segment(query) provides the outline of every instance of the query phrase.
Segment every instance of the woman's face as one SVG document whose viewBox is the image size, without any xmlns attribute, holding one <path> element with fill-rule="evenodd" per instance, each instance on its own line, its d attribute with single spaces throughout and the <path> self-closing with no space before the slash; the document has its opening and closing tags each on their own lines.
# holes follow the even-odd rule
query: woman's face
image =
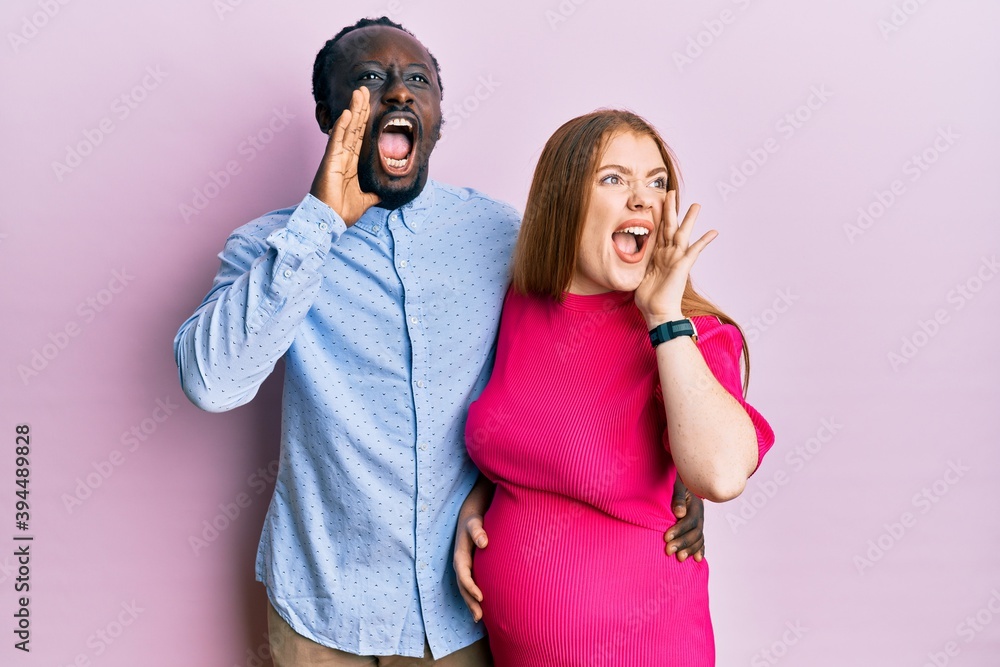
<svg viewBox="0 0 1000 667">
<path fill-rule="evenodd" d="M 569 290 L 573 294 L 593 294 L 611 291 L 634 291 L 642 280 L 652 253 L 656 231 L 659 225 L 667 189 L 668 172 L 653 137 L 628 132 L 616 133 L 609 139 L 593 180 L 590 203 L 585 217 L 575 269 Z"/>
</svg>

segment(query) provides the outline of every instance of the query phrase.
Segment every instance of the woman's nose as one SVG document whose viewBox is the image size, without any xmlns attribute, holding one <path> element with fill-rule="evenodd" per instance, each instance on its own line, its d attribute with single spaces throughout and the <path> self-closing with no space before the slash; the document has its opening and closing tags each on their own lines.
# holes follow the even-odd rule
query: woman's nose
<svg viewBox="0 0 1000 667">
<path fill-rule="evenodd" d="M 652 197 L 645 187 L 641 185 L 637 186 L 632 186 L 630 190 L 629 203 L 630 208 L 637 210 L 641 210 L 650 207 L 652 204 Z"/>
</svg>

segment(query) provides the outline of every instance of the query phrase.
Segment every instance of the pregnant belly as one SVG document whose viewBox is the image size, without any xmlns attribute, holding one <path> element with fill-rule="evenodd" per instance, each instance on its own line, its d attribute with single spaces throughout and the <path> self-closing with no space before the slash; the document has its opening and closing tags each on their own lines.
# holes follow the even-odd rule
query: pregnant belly
<svg viewBox="0 0 1000 667">
<path fill-rule="evenodd" d="M 708 564 L 690 559 L 683 563 L 665 554 L 662 532 L 626 523 L 566 497 L 500 484 L 484 521 L 490 544 L 474 556 L 474 578 L 483 592 L 483 615 L 497 667 L 505 665 L 710 665 L 714 652 L 707 593 Z"/>
</svg>

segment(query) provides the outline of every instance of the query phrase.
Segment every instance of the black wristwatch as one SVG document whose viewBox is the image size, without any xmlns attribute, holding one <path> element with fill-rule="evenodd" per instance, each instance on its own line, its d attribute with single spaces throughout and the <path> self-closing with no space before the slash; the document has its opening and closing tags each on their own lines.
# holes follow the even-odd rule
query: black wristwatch
<svg viewBox="0 0 1000 667">
<path fill-rule="evenodd" d="M 659 325 L 649 331 L 650 339 L 654 348 L 665 341 L 684 336 L 691 336 L 696 342 L 698 334 L 692 319 L 681 319 L 683 320 L 670 321 Z"/>
</svg>

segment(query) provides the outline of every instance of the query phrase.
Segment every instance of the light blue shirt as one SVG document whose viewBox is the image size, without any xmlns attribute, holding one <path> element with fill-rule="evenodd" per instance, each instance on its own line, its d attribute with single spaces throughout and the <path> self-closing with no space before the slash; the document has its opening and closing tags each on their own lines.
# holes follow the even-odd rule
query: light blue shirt
<svg viewBox="0 0 1000 667">
<path fill-rule="evenodd" d="M 280 465 L 257 553 L 256 577 L 266 585 L 270 601 L 295 631 L 319 643 L 360 655 L 423 656 L 425 636 L 435 659 L 466 646 L 484 636 L 460 597 L 451 561 L 458 510 L 479 474 L 465 452 L 464 431 L 467 408 L 486 384 L 520 215 L 512 208 L 476 192 L 430 181 L 416 199 L 395 212 L 372 207 L 350 228 L 325 204 L 308 194 L 298 207 L 274 211 L 234 231 L 220 256 L 223 263 L 203 304 L 180 328 L 173 346 L 184 392 L 202 410 L 223 411 L 248 403 L 282 356 L 285 360 Z"/>
</svg>

